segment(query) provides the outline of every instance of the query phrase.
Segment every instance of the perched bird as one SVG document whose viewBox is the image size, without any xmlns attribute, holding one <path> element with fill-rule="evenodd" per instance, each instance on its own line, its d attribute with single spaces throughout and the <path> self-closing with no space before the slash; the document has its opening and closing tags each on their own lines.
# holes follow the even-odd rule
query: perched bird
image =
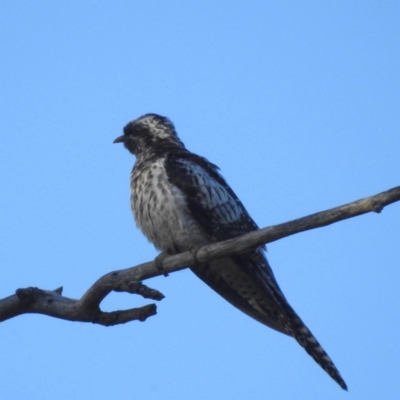
<svg viewBox="0 0 400 400">
<path fill-rule="evenodd" d="M 169 254 L 177 254 L 205 244 L 230 239 L 258 229 L 239 199 L 218 171 L 218 167 L 202 157 L 187 150 L 179 138 L 171 121 L 165 117 L 154 114 L 147 114 L 125 125 L 123 136 L 116 138 L 114 143 L 122 143 L 137 158 L 131 174 L 131 207 L 137 224 L 147 238 L 160 250 Z M 308 353 L 343 389 L 347 390 L 346 384 L 330 358 L 287 301 L 278 284 L 264 254 L 264 247 L 243 254 L 231 256 L 191 267 L 192 271 L 209 286 L 238 309 L 271 328 L 295 338 Z"/>
</svg>

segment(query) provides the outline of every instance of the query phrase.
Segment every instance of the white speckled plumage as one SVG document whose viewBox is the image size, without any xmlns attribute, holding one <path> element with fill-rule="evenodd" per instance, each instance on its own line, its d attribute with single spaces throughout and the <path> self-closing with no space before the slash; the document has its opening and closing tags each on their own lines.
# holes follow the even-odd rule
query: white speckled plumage
<svg viewBox="0 0 400 400">
<path fill-rule="evenodd" d="M 180 252 L 188 250 L 193 243 L 206 244 L 209 240 L 195 221 L 190 216 L 185 196 L 181 190 L 170 183 L 167 177 L 164 165 L 165 158 L 163 157 L 141 168 L 141 164 L 136 164 L 131 174 L 131 207 L 136 223 L 145 235 L 155 246 L 158 250 L 173 252 Z"/>
</svg>

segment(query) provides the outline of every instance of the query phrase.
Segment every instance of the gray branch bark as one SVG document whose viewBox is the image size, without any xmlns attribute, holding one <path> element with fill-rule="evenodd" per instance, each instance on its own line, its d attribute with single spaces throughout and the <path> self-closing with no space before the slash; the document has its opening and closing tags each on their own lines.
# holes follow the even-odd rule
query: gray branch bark
<svg viewBox="0 0 400 400">
<path fill-rule="evenodd" d="M 203 246 L 181 254 L 165 257 L 162 261 L 162 270 L 156 266 L 154 261 L 126 269 L 111 272 L 103 276 L 92 285 L 80 299 L 72 299 L 62 295 L 62 287 L 55 290 L 44 290 L 32 287 L 16 290 L 15 294 L 0 300 L 0 321 L 4 321 L 22 314 L 31 313 L 37 313 L 71 321 L 90 322 L 106 326 L 120 324 L 135 320 L 144 321 L 149 317 L 156 314 L 156 304 L 151 304 L 138 308 L 108 312 L 101 311 L 100 304 L 105 297 L 113 291 L 137 294 L 149 299 L 160 300 L 164 297 L 160 292 L 143 285 L 142 281 L 160 275 L 184 269 L 195 263 L 205 263 L 212 260 L 248 251 L 261 245 L 304 231 L 321 227 L 366 213 L 373 212 L 380 213 L 385 206 L 400 200 L 400 185 L 385 192 L 331 209 L 281 224 L 264 228 L 233 239 Z"/>
</svg>

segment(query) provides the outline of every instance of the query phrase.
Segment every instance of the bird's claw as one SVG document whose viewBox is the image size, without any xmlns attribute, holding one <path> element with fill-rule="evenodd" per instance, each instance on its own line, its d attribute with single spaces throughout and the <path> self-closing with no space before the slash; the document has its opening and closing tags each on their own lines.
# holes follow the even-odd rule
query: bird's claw
<svg viewBox="0 0 400 400">
<path fill-rule="evenodd" d="M 159 254 L 158 254 L 156 258 L 154 260 L 155 266 L 158 270 L 162 272 L 165 277 L 169 276 L 168 275 L 168 274 L 165 270 L 163 265 L 163 261 L 168 255 L 168 253 L 167 252 L 163 252 Z"/>
<path fill-rule="evenodd" d="M 193 264 L 194 266 L 198 266 L 200 263 L 197 257 L 197 253 L 199 250 L 201 246 L 191 246 L 189 250 L 192 255 L 193 259 Z"/>
</svg>

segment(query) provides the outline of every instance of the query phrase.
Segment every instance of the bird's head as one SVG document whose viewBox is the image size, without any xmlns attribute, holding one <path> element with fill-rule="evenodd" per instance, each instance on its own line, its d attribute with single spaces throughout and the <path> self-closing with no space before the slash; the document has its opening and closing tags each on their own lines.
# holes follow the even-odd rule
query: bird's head
<svg viewBox="0 0 400 400">
<path fill-rule="evenodd" d="M 154 114 L 146 114 L 127 124 L 124 128 L 124 134 L 121 136 L 115 139 L 113 143 L 124 143 L 124 145 L 130 152 L 138 157 L 142 156 L 166 153 L 172 149 L 185 147 L 178 137 L 173 124 L 168 118 Z"/>
</svg>

